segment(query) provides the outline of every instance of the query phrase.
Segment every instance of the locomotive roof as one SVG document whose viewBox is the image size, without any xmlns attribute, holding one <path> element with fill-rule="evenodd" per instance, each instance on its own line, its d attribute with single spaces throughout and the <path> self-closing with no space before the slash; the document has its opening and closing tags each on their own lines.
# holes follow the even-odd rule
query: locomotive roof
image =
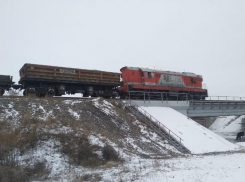
<svg viewBox="0 0 245 182">
<path fill-rule="evenodd" d="M 176 72 L 172 71 L 156 70 L 146 68 L 134 67 L 127 67 L 128 69 L 133 70 L 139 70 L 139 69 L 145 72 L 154 72 L 168 74 L 180 75 L 194 77 L 203 77 L 200 75 L 196 75 L 195 73 L 187 72 Z"/>
</svg>

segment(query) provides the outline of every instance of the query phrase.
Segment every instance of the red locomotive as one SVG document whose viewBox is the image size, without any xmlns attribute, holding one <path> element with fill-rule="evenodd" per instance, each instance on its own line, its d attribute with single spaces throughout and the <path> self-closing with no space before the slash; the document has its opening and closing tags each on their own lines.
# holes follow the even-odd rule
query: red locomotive
<svg viewBox="0 0 245 182">
<path fill-rule="evenodd" d="M 136 67 L 123 67 L 121 69 L 122 83 L 121 87 L 118 88 L 121 94 L 119 95 L 129 96 L 129 95 L 133 98 L 140 98 L 148 96 L 142 93 L 146 92 L 151 94 L 153 98 L 156 97 L 160 98 L 159 93 L 163 99 L 163 97 L 169 99 L 186 99 L 188 96 L 188 99 L 205 99 L 208 95 L 207 89 L 203 89 L 203 81 L 202 76 L 187 72 L 175 72 L 156 70 L 142 68 Z"/>
</svg>

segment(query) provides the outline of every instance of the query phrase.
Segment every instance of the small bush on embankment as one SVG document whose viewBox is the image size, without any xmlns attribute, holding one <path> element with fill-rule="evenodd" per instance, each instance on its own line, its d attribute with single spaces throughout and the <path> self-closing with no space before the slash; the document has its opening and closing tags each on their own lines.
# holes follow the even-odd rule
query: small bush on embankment
<svg viewBox="0 0 245 182">
<path fill-rule="evenodd" d="M 120 161 L 119 155 L 113 147 L 107 144 L 107 145 L 103 147 L 102 151 L 102 155 L 105 160 L 108 161 Z"/>
<path fill-rule="evenodd" d="M 62 146 L 62 152 L 65 154 L 69 156 L 70 162 L 70 163 L 78 165 L 81 165 L 85 167 L 97 167 L 105 164 L 109 161 L 117 161 L 119 160 L 119 156 L 115 150 L 114 149 L 114 148 L 108 145 L 102 148 L 102 147 L 95 145 L 91 145 L 86 135 L 77 136 L 75 135 L 69 135 L 61 134 L 58 136 L 61 142 Z M 100 156 L 95 152 L 98 151 L 102 151 L 103 156 Z"/>
<path fill-rule="evenodd" d="M 25 182 L 29 180 L 28 176 L 27 176 L 24 171 L 21 167 L 17 167 L 1 166 L 0 164 L 0 181 L 3 182 L 17 182 L 15 181 L 21 182 Z"/>
<path fill-rule="evenodd" d="M 57 136 L 60 140 L 62 145 L 62 152 L 67 155 L 68 155 L 71 164 L 82 165 L 80 166 L 89 167 L 97 167 L 105 164 L 110 161 L 119 161 L 119 155 L 115 150 L 114 148 L 109 145 L 104 146 L 106 147 L 102 147 L 95 145 L 91 145 L 88 139 L 88 136 L 84 135 L 77 135 L 71 134 L 69 135 L 65 134 L 61 134 Z M 102 157 L 97 154 L 98 150 L 102 152 Z"/>
<path fill-rule="evenodd" d="M 0 181 L 3 182 L 26 182 L 32 180 L 42 180 L 47 178 L 50 173 L 50 170 L 46 167 L 45 163 L 41 162 L 37 162 L 36 164 L 30 167 L 28 167 L 18 166 L 16 163 L 16 166 L 7 166 L 9 165 L 4 166 L 0 165 Z"/>
<path fill-rule="evenodd" d="M 93 149 L 97 146 L 94 146 L 90 145 L 87 135 L 75 136 L 72 134 L 69 135 L 65 134 L 58 135 L 62 145 L 62 153 L 66 154 L 69 158 L 70 159 L 70 163 L 78 165 L 81 165 L 85 167 L 95 167 L 99 166 L 103 164 L 103 160 L 98 157 L 98 155 L 93 152 Z"/>
</svg>

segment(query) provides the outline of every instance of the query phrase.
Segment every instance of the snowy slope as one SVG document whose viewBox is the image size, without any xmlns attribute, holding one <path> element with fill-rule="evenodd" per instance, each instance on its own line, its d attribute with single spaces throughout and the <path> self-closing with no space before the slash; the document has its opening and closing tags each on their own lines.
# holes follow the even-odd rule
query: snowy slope
<svg viewBox="0 0 245 182">
<path fill-rule="evenodd" d="M 171 108 L 163 107 L 143 107 L 144 111 L 145 110 L 157 119 L 164 125 L 174 132 L 175 133 L 184 140 L 183 143 L 191 152 L 197 154 L 201 153 L 218 152 L 234 150 L 240 148 L 237 146 L 229 142 L 223 138 L 202 126 L 197 123 L 194 121 Z"/>
<path fill-rule="evenodd" d="M 234 133 L 241 131 L 242 129 L 241 121 L 245 116 L 235 117 L 237 116 L 221 116 L 223 117 L 218 117 L 215 121 L 209 128 L 211 130 L 215 132 L 236 132 Z"/>
</svg>

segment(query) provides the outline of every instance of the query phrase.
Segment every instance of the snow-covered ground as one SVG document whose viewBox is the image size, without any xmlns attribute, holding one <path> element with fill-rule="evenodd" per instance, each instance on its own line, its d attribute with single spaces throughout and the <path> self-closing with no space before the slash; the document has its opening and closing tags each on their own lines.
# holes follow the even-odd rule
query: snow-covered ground
<svg viewBox="0 0 245 182">
<path fill-rule="evenodd" d="M 133 173 L 139 176 L 138 182 L 144 181 L 145 182 L 207 182 L 236 182 L 243 181 L 244 177 L 245 165 L 245 153 L 224 155 L 202 156 L 194 157 L 171 159 L 173 160 L 145 161 L 141 161 L 137 168 L 143 168 L 139 173 L 135 172 Z M 134 165 L 137 166 L 137 164 Z"/>
<path fill-rule="evenodd" d="M 191 152 L 196 154 L 214 152 L 230 151 L 239 149 L 239 146 L 233 144 L 229 142 L 220 136 L 216 134 L 208 129 L 202 126 L 191 119 L 180 113 L 171 108 L 165 107 L 143 107 L 144 111 L 145 110 L 158 120 L 160 122 L 176 134 L 183 139 L 183 142 L 184 146 L 188 148 Z"/>
</svg>

